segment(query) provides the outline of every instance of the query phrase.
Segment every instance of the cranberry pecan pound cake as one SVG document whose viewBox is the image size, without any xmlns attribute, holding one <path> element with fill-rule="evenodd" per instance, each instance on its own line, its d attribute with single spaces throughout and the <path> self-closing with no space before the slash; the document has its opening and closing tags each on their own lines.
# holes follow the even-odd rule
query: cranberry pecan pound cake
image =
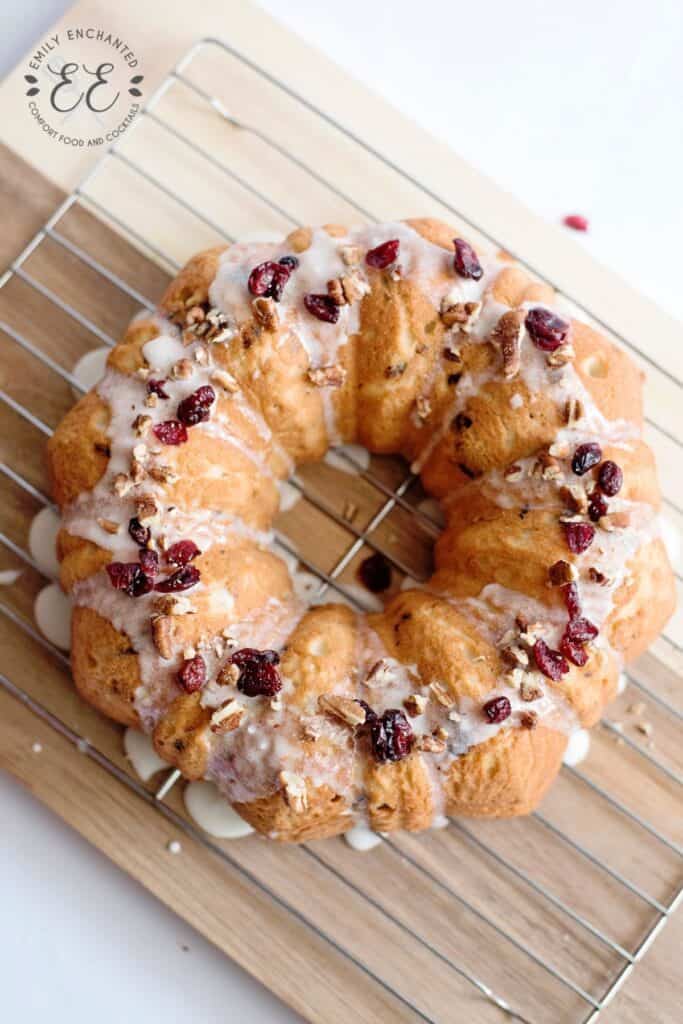
<svg viewBox="0 0 683 1024">
<path fill-rule="evenodd" d="M 190 779 L 207 778 L 257 831 L 281 840 L 297 841 L 343 833 L 361 818 L 376 830 L 423 829 L 445 814 L 500 817 L 528 813 L 556 776 L 571 732 L 595 723 L 616 691 L 619 668 L 650 645 L 674 608 L 673 579 L 657 524 L 660 498 L 652 454 L 642 439 L 642 375 L 625 353 L 591 328 L 557 310 L 552 289 L 533 280 L 505 256 L 474 247 L 441 222 L 416 220 L 351 230 L 337 226 L 296 230 L 280 244 L 238 244 L 197 254 L 170 285 L 155 315 L 139 315 L 109 356 L 106 376 L 66 416 L 48 446 L 54 494 L 64 514 L 58 543 L 62 584 L 73 597 L 72 663 L 78 691 L 107 716 L 150 733 L 159 755 Z M 362 615 L 341 603 L 307 604 L 274 546 L 270 527 L 279 505 L 279 485 L 299 464 L 321 459 L 330 445 L 352 443 L 407 458 L 444 511 L 447 525 L 435 548 L 435 573 L 427 585 L 397 593 L 381 613 Z"/>
</svg>

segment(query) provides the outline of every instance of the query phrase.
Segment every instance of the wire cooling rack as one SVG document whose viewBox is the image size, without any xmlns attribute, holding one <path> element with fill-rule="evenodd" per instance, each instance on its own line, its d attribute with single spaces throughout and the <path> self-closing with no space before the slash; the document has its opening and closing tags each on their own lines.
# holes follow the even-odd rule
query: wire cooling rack
<svg viewBox="0 0 683 1024">
<path fill-rule="evenodd" d="M 167 801 L 181 783 L 173 771 L 151 792 L 93 744 L 19 671 L 0 676 L 1 685 L 138 795 L 214 851 L 258 891 L 291 915 L 294 928 L 308 930 L 392 1000 L 399 1020 L 567 1022 L 595 1022 L 650 947 L 681 897 L 680 806 L 680 705 L 676 687 L 682 652 L 680 621 L 674 620 L 650 653 L 629 669 L 625 691 L 595 731 L 591 754 L 580 768 L 567 766 L 539 813 L 515 822 L 453 822 L 423 837 L 389 837 L 369 855 L 353 854 L 340 840 L 308 844 L 273 861 L 258 839 L 229 844 L 207 839 Z M 488 237 L 445 197 L 437 195 L 312 103 L 221 41 L 203 40 L 193 47 L 161 85 L 131 128 L 64 201 L 0 279 L 1 321 L 6 358 L 14 366 L 0 400 L 14 446 L 1 465 L 4 510 L 0 538 L 9 565 L 22 567 L 21 581 L 4 590 L 0 613 L 17 641 L 45 650 L 63 677 L 69 660 L 39 633 L 32 618 L 33 598 L 47 578 L 26 547 L 30 517 L 51 501 L 44 492 L 40 452 L 54 425 L 82 388 L 71 370 L 77 358 L 96 346 L 111 346 L 136 308 L 153 309 L 164 282 L 194 250 L 259 231 L 275 238 L 300 223 L 359 222 L 396 217 L 396 211 L 445 216 L 476 236 Z M 278 520 L 278 541 L 327 587 L 360 607 L 365 600 L 354 582 L 358 562 L 371 550 L 383 552 L 393 564 L 395 588 L 405 576 L 426 579 L 438 522 L 417 481 L 398 460 L 373 458 L 368 468 L 342 450 L 336 464 L 301 470 L 293 482 L 301 500 Z M 683 519 L 683 459 L 676 427 L 681 383 L 669 367 L 630 338 L 618 337 L 647 372 L 647 436 L 666 468 L 665 511 L 679 533 Z M 295 865 L 306 861 L 316 898 L 290 884 Z M 563 296 L 589 322 L 597 319 L 573 296 Z M 370 926 L 371 940 L 353 925 L 355 914 Z M 345 459 L 351 474 L 338 472 Z"/>
</svg>

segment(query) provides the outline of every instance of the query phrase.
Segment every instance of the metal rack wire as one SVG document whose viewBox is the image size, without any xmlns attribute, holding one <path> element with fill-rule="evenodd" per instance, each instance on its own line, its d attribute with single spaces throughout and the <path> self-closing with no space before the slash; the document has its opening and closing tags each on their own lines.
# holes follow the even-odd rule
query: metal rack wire
<svg viewBox="0 0 683 1024">
<path fill-rule="evenodd" d="M 453 215 L 478 235 L 487 235 L 443 197 L 437 195 L 308 100 L 219 40 L 204 40 L 196 44 L 166 78 L 122 141 L 108 150 L 0 278 L 0 293 L 13 280 L 18 280 L 106 347 L 116 343 L 109 330 L 41 281 L 31 268 L 31 259 L 51 243 L 133 302 L 151 311 L 155 302 L 70 238 L 62 226 L 70 211 L 79 208 L 96 214 L 161 267 L 176 272 L 180 260 L 161 243 L 143 219 L 134 226 L 97 195 L 96 181 L 115 164 L 206 230 L 214 240 L 234 241 L 232 232 L 185 194 L 175 190 L 128 151 L 130 140 L 152 125 L 211 169 L 287 227 L 299 225 L 297 214 L 242 172 L 196 142 L 163 115 L 163 99 L 176 89 L 215 117 L 216 129 L 236 129 L 238 141 L 251 140 L 302 176 L 302 187 L 311 182 L 365 221 L 379 219 L 324 170 L 307 162 L 256 121 L 240 118 L 199 81 L 195 71 L 207 54 L 255 77 L 389 173 L 405 181 L 415 195 Z M 653 893 L 544 812 L 533 815 L 528 826 L 606 877 L 620 898 L 633 898 L 643 911 L 643 925 L 635 941 L 617 937 L 504 852 L 486 832 L 456 821 L 448 829 L 489 864 L 491 873 L 500 871 L 594 941 L 611 957 L 609 977 L 599 988 L 585 985 L 475 903 L 468 892 L 443 878 L 408 846 L 386 838 L 382 848 L 422 885 L 493 932 L 503 945 L 523 957 L 575 999 L 561 1020 L 592 1024 L 630 975 L 681 900 L 679 846 L 659 827 L 601 784 L 589 770 L 567 767 L 563 771 L 571 784 L 584 788 L 606 816 L 615 814 L 659 855 L 673 858 L 665 895 Z M 438 524 L 416 505 L 419 482 L 410 472 L 388 482 L 373 461 L 372 468 L 355 467 L 358 477 L 375 496 L 366 524 L 357 526 L 338 511 L 333 501 L 303 474 L 292 482 L 316 513 L 331 520 L 350 540 L 328 566 L 320 566 L 281 532 L 278 543 L 320 579 L 320 593 L 331 587 L 356 606 L 359 594 L 344 582 L 364 547 L 384 552 L 402 575 L 418 575 L 409 559 L 381 533 L 394 514 L 411 517 L 429 545 L 438 533 Z M 89 756 L 139 796 L 200 841 L 389 994 L 417 1020 L 449 1020 L 446 1005 L 438 1015 L 421 1007 L 408 981 L 403 987 L 387 980 L 382 971 L 368 965 L 351 945 L 342 941 L 238 860 L 225 846 L 213 842 L 164 802 L 180 775 L 170 771 L 154 795 L 93 746 L 86 747 Z M 470 965 L 448 953 L 413 922 L 392 911 L 381 893 L 368 891 L 351 870 L 324 856 L 318 847 L 303 846 L 303 855 L 343 890 L 372 907 L 386 921 L 508 1018 L 536 1024 L 538 1019 L 485 979 Z M 633 740 L 614 719 L 600 723 L 605 733 L 623 743 L 634 764 L 678 786 L 682 776 L 643 743 Z M 14 344 L 79 393 L 83 391 L 77 379 L 24 330 L 0 320 L 0 331 Z M 0 685 L 75 745 L 84 739 L 22 688 L 21 681 L 0 674 Z M 679 722 L 683 715 L 644 670 L 629 676 L 629 683 L 663 715 Z M 45 639 L 26 616 L 3 602 L 0 611 L 6 620 L 51 653 L 66 671 L 69 660 Z M 11 394 L 0 390 L 0 402 L 45 437 L 51 435 L 50 425 Z M 51 500 L 12 465 L 1 463 L 0 475 L 42 507 Z M 619 338 L 668 388 L 681 389 L 681 381 L 628 338 Z M 674 446 L 680 460 L 680 442 L 658 409 L 647 422 L 653 431 Z M 28 551 L 5 533 L 0 533 L 0 543 L 23 563 L 45 576 Z M 673 632 L 666 637 L 666 656 L 675 659 L 683 648 Z M 664 496 L 672 514 L 683 514 L 676 493 Z M 529 267 L 536 277 L 544 279 L 538 268 Z"/>
</svg>

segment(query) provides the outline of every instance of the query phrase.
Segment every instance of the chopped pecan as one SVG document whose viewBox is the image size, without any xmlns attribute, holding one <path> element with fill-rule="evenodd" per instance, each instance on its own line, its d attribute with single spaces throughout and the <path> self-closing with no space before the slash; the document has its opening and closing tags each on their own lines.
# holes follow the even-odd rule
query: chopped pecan
<svg viewBox="0 0 683 1024">
<path fill-rule="evenodd" d="M 263 297 L 259 297 L 252 300 L 252 309 L 256 320 L 260 324 L 267 330 L 272 331 L 276 329 L 278 324 L 278 317 L 276 303 L 272 298 Z"/>
<path fill-rule="evenodd" d="M 123 473 L 119 473 L 115 475 L 112 486 L 114 492 L 120 497 L 124 497 L 133 488 L 133 483 L 129 476 Z"/>
<path fill-rule="evenodd" d="M 552 352 L 546 353 L 546 363 L 552 367 L 560 367 L 566 365 L 575 358 L 575 351 L 570 343 L 565 343 Z"/>
<path fill-rule="evenodd" d="M 442 682 L 435 681 L 430 684 L 430 693 L 434 700 L 442 706 L 446 708 L 454 707 L 455 699 L 448 688 Z"/>
<path fill-rule="evenodd" d="M 142 461 L 137 458 L 133 457 L 130 464 L 130 477 L 134 485 L 140 484 L 147 477 L 147 471 Z"/>
<path fill-rule="evenodd" d="M 152 419 L 149 415 L 138 414 L 132 424 L 132 426 L 136 436 L 141 437 L 149 429 L 152 424 Z"/>
<path fill-rule="evenodd" d="M 419 694 L 412 694 L 403 700 L 403 705 L 409 716 L 414 718 L 419 716 L 424 713 L 427 705 L 427 698 Z"/>
<path fill-rule="evenodd" d="M 145 524 L 154 521 L 158 516 L 160 512 L 159 506 L 156 500 L 153 496 L 145 495 L 136 501 L 136 515 L 140 523 Z"/>
<path fill-rule="evenodd" d="M 439 736 L 432 734 L 426 734 L 417 738 L 415 746 L 418 751 L 437 754 L 444 753 L 447 747 L 446 740 Z"/>
<path fill-rule="evenodd" d="M 175 625 L 171 617 L 167 615 L 154 615 L 151 622 L 153 642 L 162 659 L 169 660 L 173 657 L 174 651 L 174 641 Z"/>
<path fill-rule="evenodd" d="M 536 728 L 538 724 L 538 713 L 532 710 L 521 712 L 519 718 L 520 724 L 523 728 L 531 730 Z"/>
<path fill-rule="evenodd" d="M 562 559 L 560 559 L 549 567 L 549 578 L 551 586 L 561 586 L 578 580 L 578 571 L 574 565 Z"/>
<path fill-rule="evenodd" d="M 337 306 L 341 306 L 347 304 L 347 300 L 342 281 L 340 278 L 335 278 L 327 281 L 327 292 L 330 298 Z"/>
<path fill-rule="evenodd" d="M 527 679 L 523 679 L 519 685 L 519 691 L 521 699 L 526 702 L 532 702 L 540 699 L 543 695 L 543 691 L 538 685 Z"/>
<path fill-rule="evenodd" d="M 319 710 L 339 720 L 352 727 L 363 725 L 366 719 L 366 712 L 362 705 L 357 701 L 347 697 L 330 694 L 323 694 L 318 699 L 318 706 Z"/>
<path fill-rule="evenodd" d="M 555 480 L 560 478 L 562 474 L 562 467 L 558 460 L 546 451 L 540 452 L 532 469 L 532 476 L 540 476 L 545 480 Z"/>
<path fill-rule="evenodd" d="M 106 532 L 113 535 L 119 533 L 121 527 L 119 524 L 112 520 L 104 518 L 97 518 L 97 524 Z"/>
<path fill-rule="evenodd" d="M 469 333 L 480 315 L 482 303 L 478 301 L 471 301 L 465 302 L 455 301 L 449 296 L 445 296 L 442 300 L 440 310 L 440 318 L 447 328 L 456 327 L 465 333 Z"/>
<path fill-rule="evenodd" d="M 340 249 L 341 258 L 345 265 L 350 267 L 359 265 L 361 261 L 363 253 L 362 249 L 358 246 L 345 246 Z"/>
<path fill-rule="evenodd" d="M 156 612 L 161 615 L 177 615 L 192 614 L 196 612 L 196 609 L 189 599 L 182 595 L 164 594 L 156 597 L 154 605 Z"/>
<path fill-rule="evenodd" d="M 379 659 L 371 668 L 365 680 L 365 685 L 371 688 L 383 687 L 391 683 L 394 679 L 395 673 L 391 666 L 386 659 Z"/>
<path fill-rule="evenodd" d="M 567 426 L 573 426 L 577 424 L 584 415 L 583 403 L 578 398 L 571 398 L 566 401 L 564 412 L 564 419 Z"/>
<path fill-rule="evenodd" d="M 227 663 L 226 665 L 222 666 L 217 675 L 217 682 L 221 685 L 236 685 L 240 677 L 241 671 L 238 665 L 231 663 Z"/>
<path fill-rule="evenodd" d="M 186 358 L 182 358 L 174 363 L 171 369 L 171 377 L 175 380 L 185 380 L 190 378 L 194 372 L 194 367 L 192 361 Z"/>
<path fill-rule="evenodd" d="M 173 484 L 179 479 L 178 475 L 168 466 L 163 464 L 149 466 L 148 472 L 149 476 L 156 482 L 162 484 Z"/>
<path fill-rule="evenodd" d="M 587 513 L 589 504 L 587 495 L 583 484 L 573 484 L 571 485 L 564 485 L 560 488 L 559 493 L 560 498 L 576 513 L 583 516 Z"/>
<path fill-rule="evenodd" d="M 502 648 L 500 652 L 501 657 L 506 664 L 513 668 L 517 666 L 526 667 L 529 663 L 529 658 L 527 652 L 519 646 L 514 644 Z"/>
<path fill-rule="evenodd" d="M 330 387 L 337 388 L 343 386 L 347 373 L 346 369 L 340 364 L 335 364 L 316 368 L 309 368 L 307 375 L 308 380 L 317 387 Z"/>
<path fill-rule="evenodd" d="M 503 364 L 503 374 L 508 379 L 515 377 L 519 371 L 521 362 L 521 343 L 524 330 L 525 312 L 521 310 L 510 310 L 501 316 L 491 335 L 491 341 L 500 348 Z"/>
<path fill-rule="evenodd" d="M 281 771 L 279 776 L 284 792 L 284 799 L 288 806 L 296 813 L 302 813 L 308 808 L 308 799 L 305 779 L 301 776 L 288 771 Z"/>
<path fill-rule="evenodd" d="M 246 711 L 245 706 L 235 699 L 231 699 L 212 714 L 210 722 L 210 728 L 213 733 L 220 734 L 225 734 L 235 730 L 240 725 Z"/>
<path fill-rule="evenodd" d="M 346 302 L 350 304 L 362 298 L 370 291 L 370 286 L 357 272 L 341 277 L 341 284 Z"/>
<path fill-rule="evenodd" d="M 550 455 L 556 458 L 564 458 L 568 457 L 571 451 L 571 448 L 568 442 L 561 441 L 563 442 L 555 442 L 549 446 L 548 451 Z"/>
<path fill-rule="evenodd" d="M 239 390 L 239 386 L 235 378 L 228 372 L 222 369 L 215 369 L 211 375 L 211 382 L 217 385 L 230 394 L 236 394 Z"/>
</svg>

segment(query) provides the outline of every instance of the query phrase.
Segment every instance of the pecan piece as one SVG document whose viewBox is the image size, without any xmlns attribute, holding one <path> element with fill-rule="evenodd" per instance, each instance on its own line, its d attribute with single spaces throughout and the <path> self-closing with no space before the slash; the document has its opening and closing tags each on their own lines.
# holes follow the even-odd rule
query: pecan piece
<svg viewBox="0 0 683 1024">
<path fill-rule="evenodd" d="M 252 300 L 252 308 L 256 321 L 267 330 L 271 331 L 276 329 L 278 324 L 278 317 L 276 305 L 272 298 L 263 297 L 259 297 Z"/>
<path fill-rule="evenodd" d="M 417 717 L 424 713 L 428 702 L 425 696 L 418 694 L 411 694 L 403 701 L 403 705 L 409 716 L 413 718 Z"/>
<path fill-rule="evenodd" d="M 347 375 L 346 370 L 340 363 L 316 368 L 310 368 L 307 372 L 307 377 L 310 382 L 317 387 L 330 387 L 337 388 L 343 386 Z"/>
<path fill-rule="evenodd" d="M 454 706 L 455 700 L 450 691 L 442 682 L 435 681 L 430 684 L 430 693 L 434 700 L 442 706 L 446 708 L 450 708 Z"/>
<path fill-rule="evenodd" d="M 235 730 L 239 727 L 246 711 L 245 706 L 235 699 L 231 699 L 212 714 L 210 722 L 210 728 L 213 733 L 220 734 L 225 734 Z"/>
<path fill-rule="evenodd" d="M 575 581 L 578 579 L 578 571 L 574 565 L 562 559 L 560 559 L 549 567 L 549 578 L 551 586 L 562 586 Z"/>
<path fill-rule="evenodd" d="M 329 694 L 323 694 L 318 699 L 318 706 L 319 710 L 339 720 L 352 727 L 363 725 L 366 720 L 366 710 L 358 701 L 346 697 Z"/>
<path fill-rule="evenodd" d="M 112 535 L 119 533 L 121 525 L 112 520 L 104 518 L 98 518 L 97 523 L 104 531 Z"/>
<path fill-rule="evenodd" d="M 519 691 L 521 699 L 526 702 L 532 702 L 539 699 L 543 696 L 543 691 L 538 685 L 528 680 L 522 680 L 519 686 Z"/>
<path fill-rule="evenodd" d="M 502 315 L 492 333 L 491 340 L 501 351 L 503 366 L 503 373 L 506 379 L 511 379 L 516 376 L 519 371 L 521 363 L 521 343 L 524 331 L 525 313 L 520 310 L 510 310 Z"/>
<path fill-rule="evenodd" d="M 564 412 L 564 419 L 567 426 L 573 426 L 577 424 L 584 415 L 583 403 L 578 398 L 571 398 L 566 401 Z"/>
<path fill-rule="evenodd" d="M 279 776 L 284 792 L 284 799 L 288 806 L 297 814 L 302 813 L 308 808 L 308 799 L 305 779 L 301 776 L 289 771 L 281 771 Z"/>
<path fill-rule="evenodd" d="M 171 617 L 167 615 L 157 615 L 152 617 L 152 635 L 154 644 L 162 659 L 169 660 L 173 657 L 174 651 L 174 639 L 175 625 Z"/>
<path fill-rule="evenodd" d="M 452 300 L 449 296 L 445 296 L 442 300 L 440 310 L 440 318 L 446 327 L 456 327 L 465 333 L 469 333 L 479 317 L 483 303 L 476 301 L 461 302 Z"/>
<path fill-rule="evenodd" d="M 362 298 L 370 291 L 370 286 L 358 273 L 344 275 L 341 279 L 341 283 L 344 296 L 346 303 L 350 304 Z"/>
<path fill-rule="evenodd" d="M 422 752 L 439 754 L 444 753 L 447 747 L 446 740 L 439 736 L 432 734 L 426 734 L 417 738 L 416 745 L 416 749 Z"/>
</svg>

